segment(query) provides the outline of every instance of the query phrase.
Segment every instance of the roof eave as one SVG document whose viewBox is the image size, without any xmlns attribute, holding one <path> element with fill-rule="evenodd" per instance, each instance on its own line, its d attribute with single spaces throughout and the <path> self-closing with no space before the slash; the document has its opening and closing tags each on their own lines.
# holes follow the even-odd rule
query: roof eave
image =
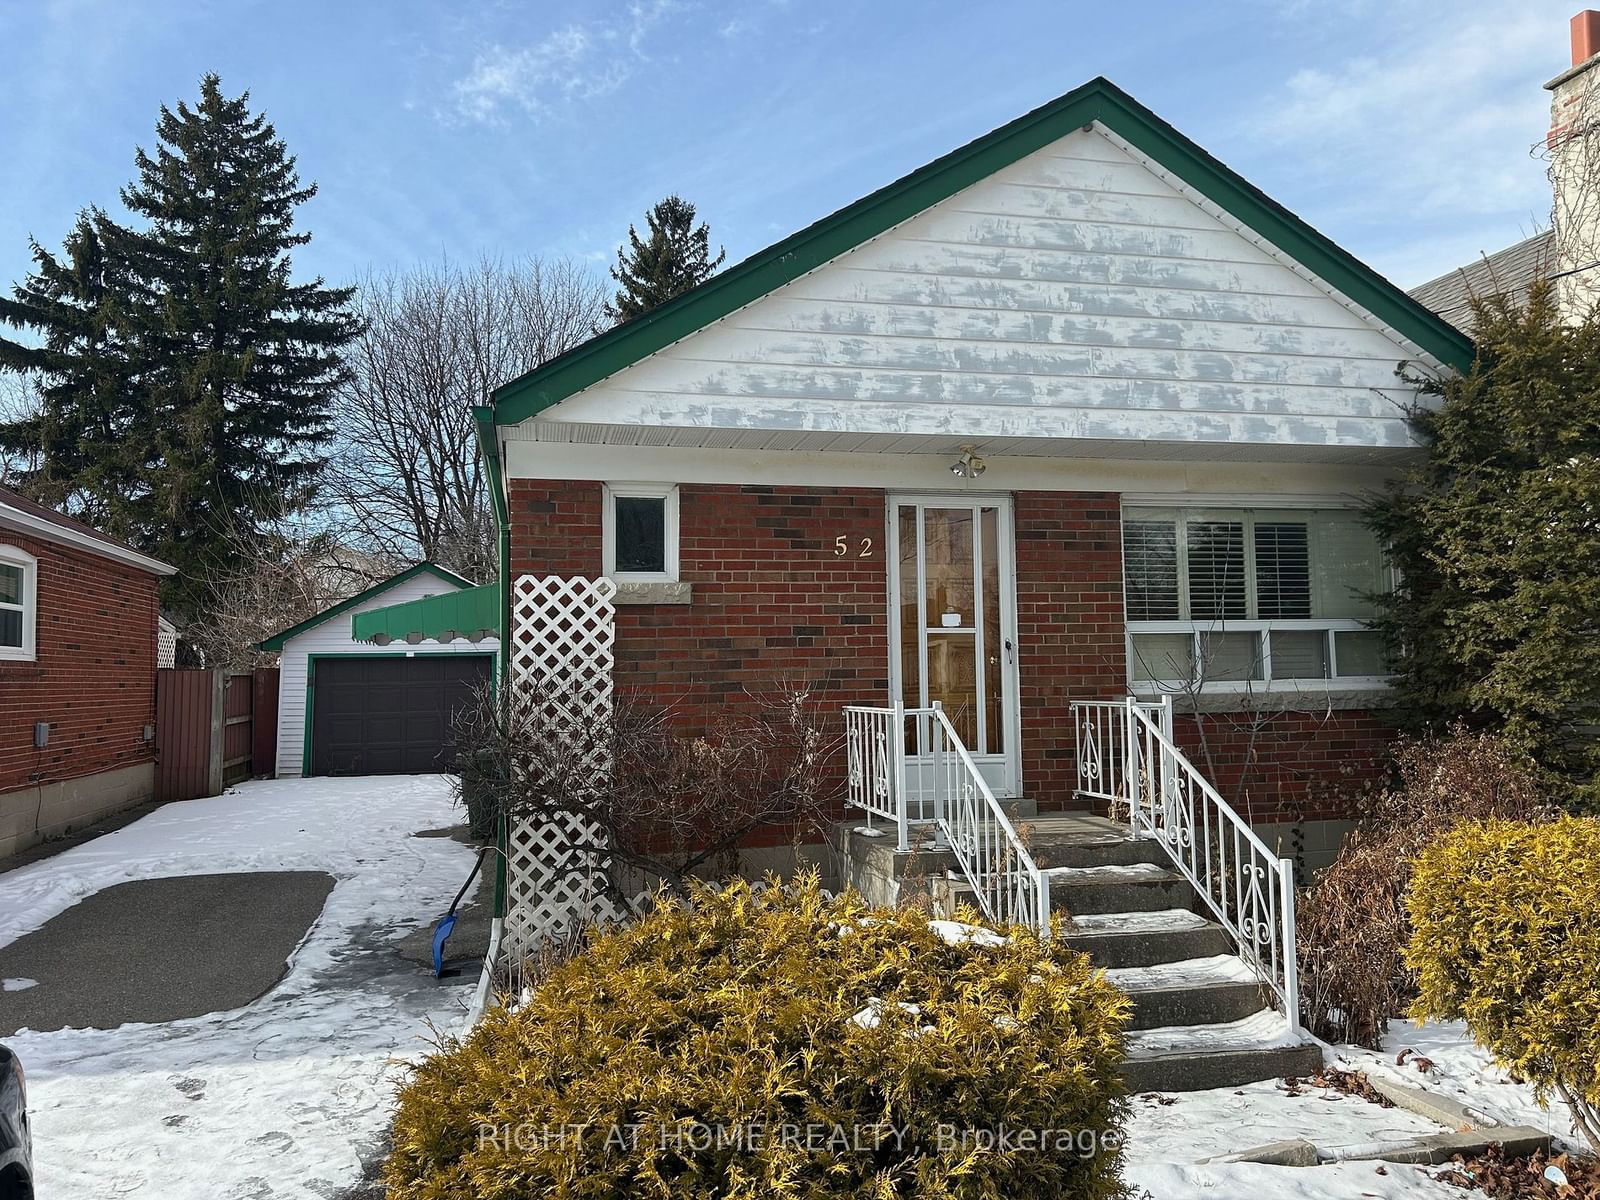
<svg viewBox="0 0 1600 1200">
<path fill-rule="evenodd" d="M 1067 134 L 1098 121 L 1150 156 L 1441 364 L 1465 370 L 1474 358 L 1470 339 L 1271 198 L 1105 78 L 1099 77 L 918 169 L 763 250 L 640 318 L 606 331 L 495 390 L 492 400 L 497 425 L 517 424 L 733 312 Z"/>
<path fill-rule="evenodd" d="M 0 526 L 110 559 L 164 577 L 176 574 L 178 568 L 128 547 L 107 541 L 102 538 L 27 513 L 0 502 Z"/>
</svg>

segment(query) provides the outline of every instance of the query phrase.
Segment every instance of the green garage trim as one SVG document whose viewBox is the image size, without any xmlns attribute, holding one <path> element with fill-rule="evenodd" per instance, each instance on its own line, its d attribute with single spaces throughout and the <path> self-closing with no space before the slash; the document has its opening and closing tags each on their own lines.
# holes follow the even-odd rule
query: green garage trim
<svg viewBox="0 0 1600 1200">
<path fill-rule="evenodd" d="M 459 588 L 468 589 L 473 587 L 471 581 L 443 567 L 428 561 L 423 561 L 325 610 L 258 643 L 256 649 L 268 652 L 281 652 L 287 640 L 353 608 L 421 574 L 430 574 Z"/>
<path fill-rule="evenodd" d="M 392 642 L 415 642 L 425 640 L 448 642 L 460 636 L 472 641 L 500 635 L 500 583 L 496 581 L 454 592 L 431 596 L 354 614 L 352 621 L 352 636 L 355 641 L 383 645 Z"/>
</svg>

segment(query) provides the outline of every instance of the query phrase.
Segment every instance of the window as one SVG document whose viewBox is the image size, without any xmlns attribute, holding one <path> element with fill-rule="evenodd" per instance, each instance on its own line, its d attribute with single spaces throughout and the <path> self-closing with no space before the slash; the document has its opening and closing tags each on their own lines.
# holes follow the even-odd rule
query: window
<svg viewBox="0 0 1600 1200">
<path fill-rule="evenodd" d="M 675 485 L 655 484 L 616 484 L 606 486 L 603 517 L 604 573 L 619 581 L 676 581 L 678 577 L 678 492 Z"/>
<path fill-rule="evenodd" d="M 35 659 L 37 564 L 33 556 L 16 547 L 0 545 L 0 661 L 31 661 Z"/>
<path fill-rule="evenodd" d="M 1371 682 L 1388 674 L 1379 636 L 1365 626 L 1374 613 L 1371 596 L 1392 586 L 1377 540 L 1354 512 L 1337 510 L 1193 510 L 1138 508 L 1129 510 L 1122 526 L 1130 670 L 1135 684 L 1170 689 L 1195 686 L 1218 691 L 1315 681 Z"/>
</svg>

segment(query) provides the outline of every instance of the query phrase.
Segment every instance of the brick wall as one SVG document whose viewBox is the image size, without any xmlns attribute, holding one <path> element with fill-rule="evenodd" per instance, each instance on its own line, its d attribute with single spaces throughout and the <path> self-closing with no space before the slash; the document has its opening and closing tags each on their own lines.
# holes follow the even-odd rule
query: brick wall
<svg viewBox="0 0 1600 1200">
<path fill-rule="evenodd" d="M 1383 777 L 1388 748 L 1395 736 L 1394 728 L 1369 711 L 1320 711 L 1223 713 L 1200 716 L 1175 715 L 1173 732 L 1180 747 L 1244 818 L 1252 822 L 1345 819 L 1352 816 L 1347 799 L 1363 785 Z"/>
<path fill-rule="evenodd" d="M 155 721 L 154 685 L 157 626 L 157 578 L 149 573 L 53 543 L 6 531 L 0 541 L 23 548 L 38 559 L 37 659 L 32 663 L 0 662 L 0 793 L 151 762 L 154 746 L 143 739 L 144 726 Z M 40 720 L 51 723 L 49 746 L 39 751 L 33 747 L 33 725 Z"/>
<path fill-rule="evenodd" d="M 695 588 L 692 605 L 625 606 L 618 609 L 617 683 L 677 709 L 686 727 L 703 728 L 728 704 L 742 703 L 744 690 L 785 674 L 823 684 L 831 707 L 887 698 L 887 564 L 883 554 L 885 495 L 868 489 L 685 485 L 680 488 L 680 574 Z M 1126 694 L 1119 497 L 1116 493 L 1025 492 L 1015 495 L 1015 550 L 1024 791 L 1045 809 L 1072 807 L 1076 770 L 1071 701 Z M 1331 785 L 1375 776 L 1391 734 L 1372 713 L 1284 713 L 1254 718 L 1233 714 L 1204 717 L 1218 788 L 1262 821 L 1292 815 L 1318 819 L 1345 816 L 1331 802 Z M 511 480 L 513 573 L 596 574 L 601 570 L 601 483 Z M 1179 717 L 1178 738 L 1204 770 L 1196 719 Z M 872 558 L 856 557 L 861 538 L 873 538 Z M 852 552 L 835 556 L 835 539 L 843 533 Z"/>
<path fill-rule="evenodd" d="M 1026 492 L 1015 495 L 1017 603 L 1024 791 L 1046 809 L 1073 806 L 1076 766 L 1071 701 L 1124 695 L 1126 687 L 1120 533 L 1120 499 L 1115 493 Z"/>
<path fill-rule="evenodd" d="M 727 704 L 745 703 L 745 689 L 766 687 L 781 676 L 821 685 L 829 706 L 882 701 L 887 694 L 887 630 L 883 493 L 871 490 L 686 484 L 679 488 L 680 578 L 693 586 L 692 605 L 620 605 L 617 620 L 617 684 L 675 711 L 685 728 L 704 729 Z M 513 573 L 594 574 L 601 570 L 601 483 L 512 480 L 510 492 Z M 850 548 L 845 556 L 834 552 L 841 534 Z M 871 557 L 859 557 L 863 539 L 871 539 Z"/>
</svg>

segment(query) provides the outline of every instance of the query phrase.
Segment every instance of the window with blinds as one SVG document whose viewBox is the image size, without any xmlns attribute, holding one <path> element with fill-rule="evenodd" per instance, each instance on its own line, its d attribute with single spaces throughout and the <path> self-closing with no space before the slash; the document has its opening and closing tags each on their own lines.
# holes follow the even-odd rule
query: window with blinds
<svg viewBox="0 0 1600 1200">
<path fill-rule="evenodd" d="M 1124 522 L 1124 569 L 1131 672 L 1136 681 L 1171 686 L 1216 684 L 1233 688 L 1276 681 L 1375 679 L 1388 673 L 1380 640 L 1364 623 L 1374 615 L 1372 598 L 1392 585 L 1377 539 L 1354 512 L 1333 510 L 1169 510 L 1131 509 Z"/>
</svg>

